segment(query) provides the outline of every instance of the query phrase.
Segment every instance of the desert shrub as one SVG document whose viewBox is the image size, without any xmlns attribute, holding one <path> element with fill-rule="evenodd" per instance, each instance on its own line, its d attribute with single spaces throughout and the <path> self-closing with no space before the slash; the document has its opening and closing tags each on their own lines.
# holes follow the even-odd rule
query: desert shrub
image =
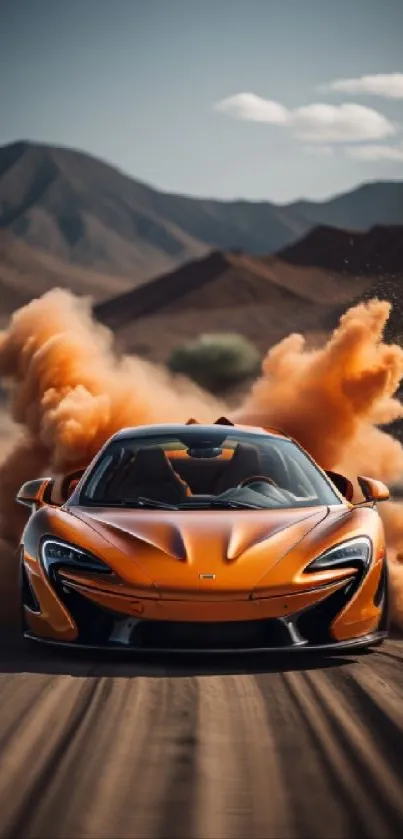
<svg viewBox="0 0 403 839">
<path fill-rule="evenodd" d="M 185 375 L 204 388 L 213 393 L 219 393 L 241 385 L 245 381 L 256 376 L 260 369 L 261 357 L 255 346 L 241 335 L 234 333 L 218 333 L 216 334 L 203 334 L 193 341 L 177 347 L 173 351 L 168 362 L 168 367 L 172 372 Z"/>
</svg>

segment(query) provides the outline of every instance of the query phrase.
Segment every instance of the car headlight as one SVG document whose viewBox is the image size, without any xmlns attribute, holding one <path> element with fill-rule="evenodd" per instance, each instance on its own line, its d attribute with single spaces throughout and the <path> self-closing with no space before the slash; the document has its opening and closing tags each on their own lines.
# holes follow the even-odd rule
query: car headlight
<svg viewBox="0 0 403 839">
<path fill-rule="evenodd" d="M 314 559 L 306 568 L 306 572 L 318 570 L 330 570 L 335 567 L 352 566 L 358 566 L 366 570 L 370 564 L 372 553 L 372 544 L 369 538 L 361 537 L 344 542 L 329 549 Z"/>
<path fill-rule="evenodd" d="M 43 567 L 48 575 L 58 566 L 65 566 L 72 567 L 78 570 L 87 570 L 92 572 L 105 573 L 112 573 L 110 568 L 104 563 L 96 557 L 82 550 L 77 547 L 61 541 L 53 539 L 46 539 L 42 542 L 41 549 L 41 556 Z"/>
</svg>

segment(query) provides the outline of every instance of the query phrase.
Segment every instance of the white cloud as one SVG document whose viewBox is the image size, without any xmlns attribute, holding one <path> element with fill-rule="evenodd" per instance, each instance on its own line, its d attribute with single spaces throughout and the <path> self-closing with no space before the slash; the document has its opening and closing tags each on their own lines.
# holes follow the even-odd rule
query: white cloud
<svg viewBox="0 0 403 839">
<path fill-rule="evenodd" d="M 371 145 L 353 147 L 347 148 L 346 153 L 349 157 L 366 162 L 379 161 L 392 161 L 403 162 L 403 144 L 393 146 L 389 145 Z"/>
<path fill-rule="evenodd" d="M 393 99 L 403 99 L 403 73 L 393 73 L 389 74 L 383 74 L 367 75 L 355 78 L 343 78 L 335 80 L 326 85 L 321 85 L 318 90 L 327 91 L 336 91 L 351 94 L 366 94 Z"/>
<path fill-rule="evenodd" d="M 388 136 L 395 133 L 395 127 L 383 115 L 372 109 L 356 104 L 343 104 L 336 106 L 324 104 L 313 104 L 309 106 L 299 108 L 291 113 L 291 123 L 299 137 L 311 141 L 332 142 L 355 141 L 377 139 Z"/>
<path fill-rule="evenodd" d="M 261 122 L 280 125 L 288 122 L 289 114 L 286 108 L 279 103 L 271 100 L 267 100 L 252 93 L 240 93 L 217 102 L 214 106 L 215 110 L 219 111 L 227 115 L 241 120 Z"/>
<path fill-rule="evenodd" d="M 215 110 L 237 119 L 278 125 L 288 127 L 300 138 L 315 143 L 349 142 L 380 139 L 396 133 L 395 127 L 385 116 L 373 109 L 351 103 L 336 105 L 317 103 L 289 110 L 280 103 L 257 96 L 251 93 L 240 93 L 220 101 L 214 105 Z"/>
</svg>

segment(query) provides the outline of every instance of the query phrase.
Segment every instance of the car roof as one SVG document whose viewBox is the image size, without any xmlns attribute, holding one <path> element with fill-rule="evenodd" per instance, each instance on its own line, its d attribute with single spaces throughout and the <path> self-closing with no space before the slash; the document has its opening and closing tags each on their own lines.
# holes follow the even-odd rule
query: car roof
<svg viewBox="0 0 403 839">
<path fill-rule="evenodd" d="M 180 423 L 153 424 L 130 427 L 123 428 L 110 438 L 112 440 L 120 440 L 129 439 L 134 436 L 138 437 L 145 436 L 152 434 L 164 436 L 174 434 L 182 434 L 186 431 L 202 436 L 208 434 L 213 434 L 220 431 L 227 430 L 229 435 L 235 432 L 244 432 L 245 435 L 256 434 L 277 438 L 290 440 L 293 439 L 278 429 L 273 428 L 231 423 L 229 421 L 221 423 L 202 424 L 192 420 L 187 423 Z"/>
</svg>

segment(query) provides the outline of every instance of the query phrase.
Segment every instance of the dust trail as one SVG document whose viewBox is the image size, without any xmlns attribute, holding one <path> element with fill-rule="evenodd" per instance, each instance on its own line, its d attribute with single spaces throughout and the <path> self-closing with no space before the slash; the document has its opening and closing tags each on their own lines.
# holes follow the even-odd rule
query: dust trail
<svg viewBox="0 0 403 839">
<path fill-rule="evenodd" d="M 0 537 L 3 541 L 2 558 L 2 572 L 3 610 L 14 611 L 16 605 L 10 605 L 8 575 L 16 565 L 12 548 L 18 541 L 24 519 L 24 510 L 15 503 L 15 494 L 23 481 L 45 474 L 61 473 L 86 465 L 111 434 L 123 427 L 146 423 L 183 421 L 195 413 L 201 420 L 212 421 L 225 410 L 223 405 L 185 379 L 171 377 L 165 370 L 135 357 L 118 357 L 114 354 L 112 333 L 92 320 L 90 302 L 59 289 L 55 289 L 15 312 L 8 327 L 0 336 L 0 376 L 9 387 L 11 416 L 21 426 L 21 438 L 0 466 Z"/>
<path fill-rule="evenodd" d="M 352 478 L 360 474 L 383 480 L 387 483 L 395 482 L 403 476 L 403 446 L 378 426 L 403 417 L 403 406 L 395 395 L 403 376 L 403 350 L 398 346 L 385 344 L 382 339 L 391 308 L 389 302 L 372 300 L 348 310 L 340 320 L 340 324 L 323 348 L 308 351 L 302 335 L 291 335 L 271 349 L 264 360 L 262 374 L 235 416 L 240 421 L 279 427 L 297 439 L 316 459 L 322 467 L 342 472 Z M 394 622 L 403 627 L 403 504 L 392 503 L 380 506 L 388 541 Z"/>
<path fill-rule="evenodd" d="M 10 545 L 17 543 L 23 516 L 14 501 L 15 492 L 23 481 L 41 474 L 66 471 L 87 464 L 103 442 L 120 427 L 153 422 L 185 421 L 191 415 L 208 422 L 225 412 L 225 406 L 187 381 L 171 378 L 164 370 L 134 357 L 117 358 L 113 351 L 113 335 L 92 320 L 90 304 L 62 290 L 53 290 L 14 313 L 7 330 L 0 337 L 0 376 L 10 382 L 10 413 L 22 429 L 21 440 L 0 467 L 0 535 Z M 363 474 L 392 482 L 403 475 L 403 449 L 401 444 L 377 426 L 403 416 L 403 407 L 395 395 L 403 374 L 403 349 L 383 343 L 383 331 L 391 309 L 388 303 L 377 300 L 349 309 L 326 345 L 318 350 L 308 350 L 301 335 L 291 335 L 268 352 L 260 378 L 233 417 L 245 423 L 279 426 L 299 440 L 325 468 L 339 469 L 349 475 Z M 403 550 L 403 507 L 395 504 L 383 507 L 385 523 L 390 549 L 395 621 L 403 624 L 403 566 L 396 561 Z M 17 567 L 10 557 L 2 577 L 2 589 L 9 585 L 9 569 Z"/>
<path fill-rule="evenodd" d="M 403 376 L 403 348 L 382 343 L 383 333 L 391 307 L 387 302 L 374 300 L 350 309 L 341 317 L 340 324 L 324 347 L 316 350 L 308 350 L 302 335 L 291 335 L 270 350 L 263 363 L 263 372 L 236 416 L 244 421 L 262 425 L 273 425 L 283 429 L 302 443 L 324 468 L 335 469 L 351 474 L 364 474 L 391 482 L 403 475 L 403 449 L 401 444 L 374 424 L 387 423 L 403 416 L 403 406 L 394 395 Z"/>
</svg>

